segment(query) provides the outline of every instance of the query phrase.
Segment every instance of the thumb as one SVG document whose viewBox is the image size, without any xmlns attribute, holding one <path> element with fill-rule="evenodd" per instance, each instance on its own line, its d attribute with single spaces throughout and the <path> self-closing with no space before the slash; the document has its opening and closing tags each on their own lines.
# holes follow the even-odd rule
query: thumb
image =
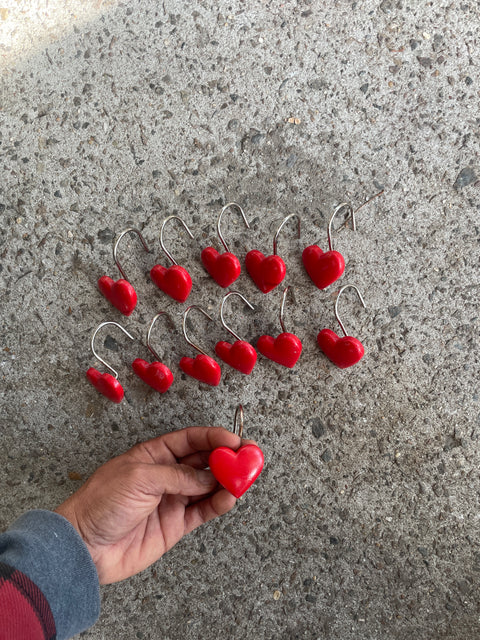
<svg viewBox="0 0 480 640">
<path fill-rule="evenodd" d="M 198 470 L 188 465 L 181 464 L 167 465 L 143 464 L 142 466 L 142 488 L 144 492 L 152 495 L 171 494 L 175 494 L 187 496 L 194 496 L 207 494 L 213 490 L 217 483 L 212 473 L 206 470 Z"/>
</svg>

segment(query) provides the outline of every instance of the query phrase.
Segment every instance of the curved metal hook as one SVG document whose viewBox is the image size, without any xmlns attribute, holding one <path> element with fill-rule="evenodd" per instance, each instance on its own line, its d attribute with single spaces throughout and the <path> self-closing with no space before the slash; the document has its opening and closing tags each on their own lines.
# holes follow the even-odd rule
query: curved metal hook
<svg viewBox="0 0 480 640">
<path fill-rule="evenodd" d="M 128 233 L 132 232 L 138 235 L 146 252 L 150 252 L 149 251 L 148 247 L 140 231 L 134 228 L 129 228 L 122 232 L 117 239 L 114 245 L 113 250 L 113 257 L 114 261 L 122 276 L 126 280 L 128 280 L 124 271 L 117 257 L 117 252 L 119 244 L 123 237 Z"/>
<path fill-rule="evenodd" d="M 100 329 L 105 326 L 109 325 L 113 325 L 121 329 L 131 340 L 135 339 L 126 329 L 116 322 L 112 321 L 107 321 L 100 324 L 94 331 L 91 338 L 91 348 L 92 352 L 96 359 L 100 361 L 105 367 L 111 371 L 116 379 L 118 379 L 118 374 L 116 370 L 112 367 L 96 353 L 94 345 L 94 341 L 97 334 Z"/>
<path fill-rule="evenodd" d="M 241 206 L 235 202 L 231 202 L 223 207 L 218 219 L 217 224 L 217 233 L 220 240 L 226 251 L 229 252 L 229 249 L 227 245 L 221 232 L 220 224 L 223 214 L 227 209 L 232 208 L 236 208 L 241 214 L 247 228 L 250 229 L 249 223 Z"/>
<path fill-rule="evenodd" d="M 284 308 L 287 294 L 290 289 L 293 289 L 290 285 L 285 288 L 285 289 L 283 293 L 282 301 L 279 314 L 279 318 L 281 327 L 283 332 L 285 333 L 286 331 L 283 319 L 284 312 Z"/>
<path fill-rule="evenodd" d="M 234 419 L 234 424 L 233 433 L 237 435 L 237 424 L 238 426 L 238 434 L 240 438 L 242 437 L 244 424 L 244 416 L 243 407 L 240 403 L 236 409 Z"/>
<path fill-rule="evenodd" d="M 343 291 L 344 291 L 348 288 L 353 288 L 356 292 L 358 296 L 363 307 L 366 308 L 366 305 L 362 296 L 359 290 L 356 286 L 351 284 L 347 284 L 342 287 L 339 291 L 337 297 L 335 305 L 335 315 L 338 322 L 345 336 L 347 336 L 347 333 L 343 324 L 338 314 L 338 305 L 340 297 Z"/>
<path fill-rule="evenodd" d="M 327 233 L 328 237 L 329 250 L 333 252 L 333 244 L 331 234 L 332 236 L 332 224 L 334 219 L 338 212 L 345 208 L 349 210 L 352 220 L 352 227 L 353 231 L 356 231 L 356 226 L 355 213 L 351 204 L 345 202 L 338 205 L 335 209 L 331 217 L 328 225 L 328 229 Z"/>
<path fill-rule="evenodd" d="M 298 232 L 297 237 L 300 238 L 300 230 L 301 220 L 298 214 L 290 214 L 283 220 L 276 233 L 273 240 L 273 255 L 277 255 L 277 251 L 278 237 L 283 227 L 291 218 L 296 217 L 298 220 Z"/>
<path fill-rule="evenodd" d="M 190 230 L 184 221 L 180 217 L 175 215 L 171 215 L 166 218 L 163 222 L 161 227 L 160 236 L 160 243 L 163 250 L 167 256 L 175 266 L 178 264 L 170 253 L 166 248 L 163 240 L 163 236 L 164 228 L 167 222 L 173 219 L 179 220 L 189 235 L 192 240 L 194 237 Z"/>
<path fill-rule="evenodd" d="M 229 291 L 224 297 L 221 304 L 220 310 L 220 314 L 221 322 L 224 328 L 237 340 L 242 340 L 226 323 L 224 317 L 224 307 L 225 303 L 229 296 L 233 295 L 239 297 L 247 304 L 250 309 L 254 310 L 254 306 L 241 294 L 237 291 Z"/>
<path fill-rule="evenodd" d="M 211 322 L 214 319 L 202 308 L 198 305 L 191 305 L 183 312 L 182 328 L 184 336 L 188 344 L 194 348 L 200 353 L 204 355 L 208 355 L 204 351 L 190 340 L 186 332 L 186 322 L 187 316 L 191 309 L 197 309 L 207 317 Z"/>
<path fill-rule="evenodd" d="M 150 340 L 152 331 L 155 323 L 160 316 L 165 315 L 167 316 L 174 328 L 175 328 L 175 324 L 170 314 L 164 311 L 161 311 L 153 318 L 151 322 L 147 333 L 146 346 L 156 359 L 158 361 L 162 360 L 160 357 L 151 345 Z"/>
</svg>

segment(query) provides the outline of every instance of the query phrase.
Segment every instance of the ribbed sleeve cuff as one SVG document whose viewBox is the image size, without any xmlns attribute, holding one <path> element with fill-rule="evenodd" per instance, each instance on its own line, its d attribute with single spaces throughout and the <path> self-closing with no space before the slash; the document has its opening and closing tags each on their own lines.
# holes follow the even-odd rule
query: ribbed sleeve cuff
<svg viewBox="0 0 480 640">
<path fill-rule="evenodd" d="M 44 510 L 34 510 L 24 514 L 4 533 L 0 535 L 0 560 L 25 574 L 37 585 L 47 599 L 54 617 L 58 640 L 65 640 L 91 626 L 98 618 L 100 611 L 99 581 L 96 568 L 87 548 L 79 534 L 69 521 L 59 514 Z"/>
</svg>

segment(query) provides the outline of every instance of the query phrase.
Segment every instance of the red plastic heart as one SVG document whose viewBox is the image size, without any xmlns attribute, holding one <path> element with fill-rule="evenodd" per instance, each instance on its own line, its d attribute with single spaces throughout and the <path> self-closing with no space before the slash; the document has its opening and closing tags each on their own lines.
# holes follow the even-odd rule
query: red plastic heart
<svg viewBox="0 0 480 640">
<path fill-rule="evenodd" d="M 161 265 L 155 265 L 150 272 L 151 279 L 161 290 L 174 299 L 179 302 L 185 302 L 189 295 L 192 288 L 192 280 L 187 270 L 180 265 L 176 265 L 166 268 Z"/>
<path fill-rule="evenodd" d="M 110 400 L 116 403 L 120 403 L 124 396 L 124 391 L 122 386 L 115 377 L 108 373 L 101 373 L 92 367 L 86 371 L 86 376 L 89 381 L 99 392 Z"/>
<path fill-rule="evenodd" d="M 149 363 L 143 359 L 137 358 L 132 362 L 132 367 L 137 376 L 152 388 L 161 393 L 165 393 L 169 389 L 173 382 L 173 375 L 170 369 L 162 363 L 157 361 L 152 363 Z"/>
<path fill-rule="evenodd" d="M 101 292 L 119 311 L 126 316 L 131 315 L 137 303 L 137 295 L 134 288 L 128 281 L 121 279 L 115 282 L 113 279 L 107 276 L 101 276 L 98 281 L 98 285 Z"/>
<path fill-rule="evenodd" d="M 329 359 L 340 368 L 347 368 L 357 363 L 364 356 L 364 348 L 361 342 L 357 339 L 351 336 L 339 337 L 336 333 L 329 329 L 322 329 L 317 336 L 317 341 L 320 348 Z"/>
<path fill-rule="evenodd" d="M 257 286 L 263 293 L 267 293 L 272 290 L 282 282 L 286 273 L 286 267 L 284 261 L 279 256 L 275 255 L 266 256 L 258 250 L 252 250 L 247 253 L 245 260 L 245 265 L 249 274 Z"/>
<path fill-rule="evenodd" d="M 188 375 L 212 386 L 218 386 L 221 378 L 221 369 L 217 362 L 208 355 L 200 354 L 194 359 L 187 357 L 182 357 L 179 364 L 180 368 Z"/>
<path fill-rule="evenodd" d="M 235 282 L 238 278 L 241 272 L 241 266 L 239 260 L 233 253 L 227 252 L 220 254 L 212 247 L 206 247 L 201 254 L 201 259 L 205 268 L 210 275 L 221 287 L 226 288 Z"/>
<path fill-rule="evenodd" d="M 230 366 L 247 375 L 251 373 L 257 361 L 257 354 L 255 349 L 249 342 L 238 340 L 231 344 L 224 341 L 220 341 L 216 344 L 215 349 L 216 354 L 225 362 Z"/>
<path fill-rule="evenodd" d="M 284 332 L 275 339 L 271 336 L 267 335 L 262 335 L 257 342 L 257 349 L 266 357 L 286 367 L 291 368 L 297 363 L 302 351 L 302 343 L 296 335 L 286 332 Z"/>
<path fill-rule="evenodd" d="M 257 445 L 251 444 L 247 444 L 234 451 L 226 447 L 220 447 L 213 450 L 209 457 L 209 466 L 214 476 L 221 485 L 237 498 L 244 494 L 255 481 L 263 469 L 264 461 L 264 457 L 261 450 Z"/>
<path fill-rule="evenodd" d="M 302 261 L 307 272 L 314 284 L 320 289 L 324 289 L 341 277 L 345 268 L 345 262 L 342 254 L 336 251 L 329 251 L 324 253 L 321 248 L 316 245 L 312 245 L 305 248 L 302 254 Z"/>
</svg>

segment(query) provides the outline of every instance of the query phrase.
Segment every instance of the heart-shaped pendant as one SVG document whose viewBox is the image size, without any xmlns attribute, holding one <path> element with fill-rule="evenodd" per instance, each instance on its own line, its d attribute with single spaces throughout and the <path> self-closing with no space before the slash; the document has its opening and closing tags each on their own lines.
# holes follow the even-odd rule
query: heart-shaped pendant
<svg viewBox="0 0 480 640">
<path fill-rule="evenodd" d="M 297 363 L 302 351 L 302 343 L 296 335 L 286 331 L 283 316 L 286 297 L 288 292 L 293 287 L 287 286 L 283 293 L 279 317 L 281 327 L 283 332 L 275 339 L 271 336 L 267 335 L 260 336 L 257 343 L 257 349 L 265 356 L 273 361 L 286 367 L 291 368 Z"/>
<path fill-rule="evenodd" d="M 220 447 L 213 450 L 209 457 L 209 466 L 214 476 L 220 484 L 237 498 L 243 495 L 255 481 L 263 469 L 264 461 L 264 457 L 261 450 L 257 445 L 251 444 L 247 444 L 234 451 L 226 447 Z"/>
<path fill-rule="evenodd" d="M 98 281 L 98 286 L 101 292 L 119 311 L 126 316 L 130 316 L 134 309 L 137 303 L 137 295 L 134 288 L 129 282 L 117 256 L 118 247 L 123 238 L 130 233 L 135 233 L 139 238 L 146 252 L 150 252 L 140 231 L 133 228 L 129 228 L 122 232 L 119 236 L 114 245 L 113 252 L 114 261 L 121 274 L 122 278 L 115 282 L 112 278 L 105 276 L 100 277 Z"/>
<path fill-rule="evenodd" d="M 293 368 L 300 357 L 302 350 L 302 343 L 298 337 L 292 333 L 284 332 L 274 339 L 271 335 L 263 335 L 258 339 L 257 346 L 260 353 L 275 362 L 289 368 Z"/>
<path fill-rule="evenodd" d="M 251 228 L 241 206 L 234 201 L 225 205 L 220 212 L 217 223 L 217 233 L 220 241 L 225 249 L 225 253 L 220 254 L 212 247 L 208 247 L 203 250 L 201 255 L 201 259 L 207 271 L 211 276 L 221 287 L 225 288 L 229 286 L 238 279 L 241 272 L 241 266 L 238 259 L 229 249 L 221 231 L 221 222 L 223 214 L 228 210 L 235 210 L 240 213 L 247 228 Z"/>
<path fill-rule="evenodd" d="M 251 373 L 257 361 L 257 353 L 253 346 L 247 342 L 242 340 L 238 340 L 231 344 L 225 341 L 220 341 L 216 344 L 215 349 L 216 354 L 225 362 L 230 366 L 247 375 Z"/>
<path fill-rule="evenodd" d="M 341 277 L 345 268 L 345 262 L 342 254 L 337 251 L 328 251 L 324 253 L 321 248 L 316 245 L 312 245 L 305 248 L 302 254 L 302 260 L 305 268 L 314 285 L 320 289 L 324 289 Z"/>
<path fill-rule="evenodd" d="M 277 254 L 278 238 L 281 231 L 284 226 L 291 218 L 296 217 L 298 220 L 298 237 L 300 237 L 300 217 L 296 214 L 289 214 L 282 222 L 276 232 L 273 241 L 273 255 L 265 256 L 262 252 L 255 250 L 249 251 L 246 256 L 245 261 L 246 268 L 249 274 L 259 289 L 264 293 L 268 293 L 282 282 L 286 273 L 286 267 L 284 261 Z"/>
<path fill-rule="evenodd" d="M 104 396 L 115 403 L 120 403 L 124 396 L 124 391 L 122 386 L 114 376 L 108 373 L 101 373 L 92 367 L 86 371 L 86 376 L 90 383 Z"/>
<path fill-rule="evenodd" d="M 106 299 L 110 301 L 120 312 L 126 316 L 130 316 L 134 309 L 137 303 L 137 295 L 132 285 L 126 279 L 120 279 L 116 282 L 111 278 L 107 276 L 101 276 L 98 281 L 98 285 L 99 289 Z"/>
<path fill-rule="evenodd" d="M 151 279 L 161 290 L 174 299 L 179 302 L 185 302 L 191 292 L 192 286 L 192 281 L 190 276 L 186 269 L 179 265 L 174 265 L 168 268 L 166 268 L 161 265 L 155 265 L 150 272 Z"/>
<path fill-rule="evenodd" d="M 150 274 L 152 281 L 163 291 L 168 295 L 177 301 L 183 303 L 188 297 L 192 288 L 192 280 L 187 270 L 183 267 L 179 266 L 164 244 L 163 235 L 165 226 L 169 221 L 174 219 L 179 221 L 192 239 L 193 235 L 188 227 L 180 217 L 173 215 L 168 217 L 162 222 L 160 233 L 160 243 L 163 250 L 174 266 L 167 268 L 157 264 L 151 269 Z"/>
<path fill-rule="evenodd" d="M 364 348 L 361 342 L 357 339 L 347 335 L 346 329 L 339 316 L 338 311 L 338 307 L 341 296 L 346 289 L 350 288 L 354 289 L 364 309 L 366 305 L 360 292 L 356 286 L 349 284 L 342 287 L 338 293 L 335 305 L 335 316 L 345 336 L 340 338 L 336 333 L 329 329 L 322 329 L 317 336 L 317 342 L 320 348 L 330 360 L 340 368 L 347 368 L 357 363 L 364 356 Z"/>
<path fill-rule="evenodd" d="M 179 364 L 180 368 L 188 375 L 203 382 L 212 386 L 218 386 L 221 378 L 221 368 L 215 360 L 209 356 L 202 353 L 193 358 L 187 357 L 182 357 Z"/>
<path fill-rule="evenodd" d="M 274 255 L 266 256 L 261 252 L 257 250 L 250 250 L 245 257 L 245 265 L 248 273 L 259 289 L 265 294 L 271 291 L 283 281 L 286 273 L 286 267 L 284 262 L 280 256 Z"/>
<path fill-rule="evenodd" d="M 241 272 L 241 266 L 239 260 L 233 253 L 227 252 L 221 254 L 212 247 L 206 247 L 201 254 L 201 259 L 205 268 L 210 275 L 221 287 L 226 288 L 235 282 L 238 278 Z"/>
<path fill-rule="evenodd" d="M 364 348 L 361 342 L 356 338 L 349 336 L 339 337 L 336 333 L 329 329 L 322 329 L 317 336 L 317 341 L 320 348 L 329 359 L 341 369 L 347 368 L 357 363 L 364 356 Z"/>
<path fill-rule="evenodd" d="M 170 369 L 162 363 L 158 361 L 151 363 L 137 357 L 132 363 L 132 367 L 137 376 L 152 388 L 161 393 L 165 393 L 169 389 L 173 382 L 173 375 Z"/>
</svg>

